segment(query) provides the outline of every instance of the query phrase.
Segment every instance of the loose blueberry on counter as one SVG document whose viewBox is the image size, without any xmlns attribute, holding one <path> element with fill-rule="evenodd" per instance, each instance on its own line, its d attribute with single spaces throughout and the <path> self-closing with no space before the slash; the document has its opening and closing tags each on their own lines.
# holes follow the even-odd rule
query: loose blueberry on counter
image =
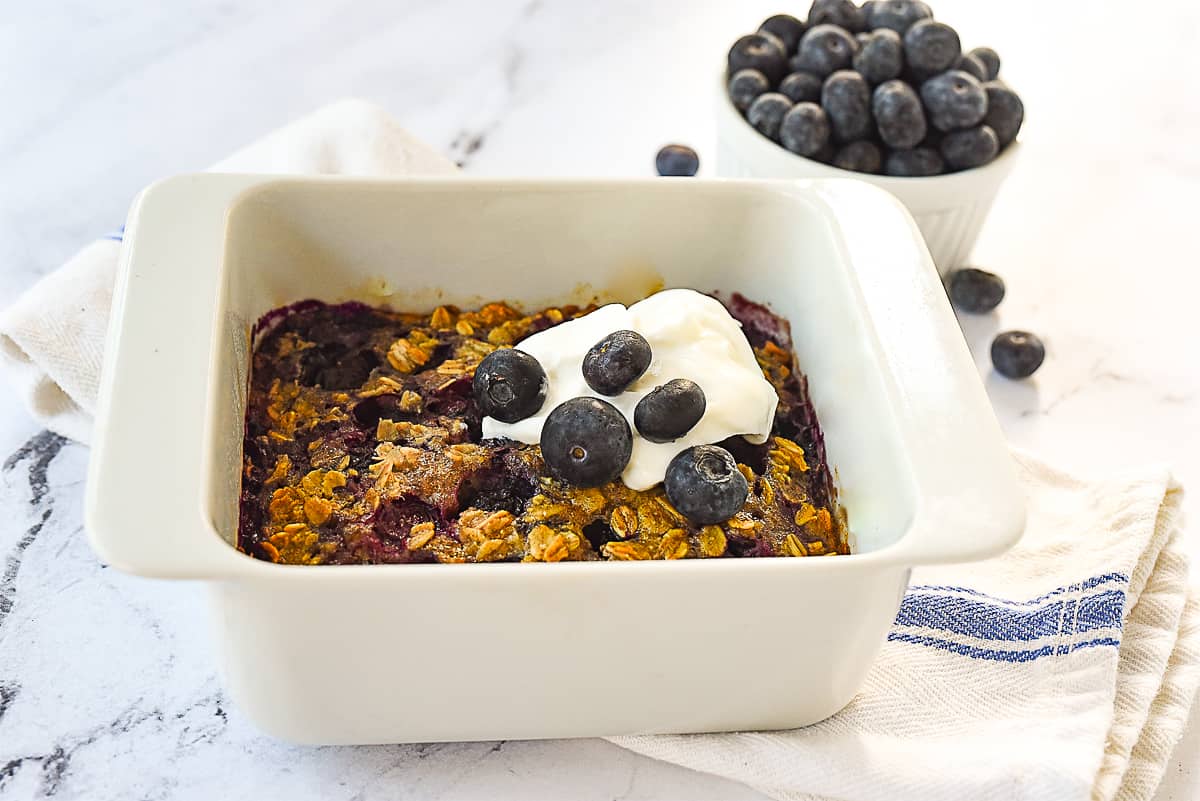
<svg viewBox="0 0 1200 801">
<path fill-rule="evenodd" d="M 514 423 L 531 416 L 539 411 L 546 398 L 548 387 L 547 376 L 537 359 L 525 352 L 510 348 L 506 348 L 489 353 L 480 363 L 475 372 L 472 383 L 472 390 L 477 403 L 483 414 L 505 423 Z"/>
<path fill-rule="evenodd" d="M 965 312 L 979 314 L 990 312 L 998 306 L 1005 296 L 1005 284 L 999 276 L 992 273 L 974 268 L 964 268 L 956 271 L 951 275 L 948 284 L 949 295 L 954 305 Z"/>
<path fill-rule="evenodd" d="M 607 396 L 618 396 L 646 372 L 652 360 L 651 346 L 643 336 L 632 330 L 618 330 L 600 340 L 584 356 L 581 369 L 585 381 L 594 391 Z"/>
<path fill-rule="evenodd" d="M 911 25 L 904 34 L 905 58 L 908 65 L 917 72 L 931 75 L 949 69 L 955 62 L 961 53 L 961 45 L 957 32 L 949 26 L 931 19 L 922 19 Z"/>
<path fill-rule="evenodd" d="M 1002 83 L 997 81 L 991 81 L 983 85 L 987 98 L 987 113 L 984 118 L 984 123 L 995 131 L 1001 149 L 1015 140 L 1023 122 L 1024 110 L 1023 104 L 1018 95 Z"/>
<path fill-rule="evenodd" d="M 977 47 L 968 52 L 968 55 L 975 57 L 985 66 L 986 72 L 985 80 L 989 81 L 994 80 L 998 77 L 1000 70 L 1000 58 L 996 51 L 988 47 Z"/>
<path fill-rule="evenodd" d="M 682 514 L 696 525 L 711 525 L 727 521 L 743 507 L 749 492 L 748 484 L 729 451 L 714 445 L 701 445 L 684 450 L 671 461 L 666 471 L 664 486 L 668 500 Z"/>
<path fill-rule="evenodd" d="M 656 157 L 656 169 L 659 176 L 674 177 L 691 177 L 697 173 L 699 166 L 699 157 L 695 150 L 687 146 L 676 144 L 669 144 L 660 149 Z"/>
<path fill-rule="evenodd" d="M 945 132 L 970 128 L 982 122 L 988 110 L 988 97 L 983 85 L 972 76 L 959 70 L 950 70 L 935 76 L 922 84 L 920 92 L 922 100 L 929 114 L 929 121 L 935 127 Z"/>
<path fill-rule="evenodd" d="M 811 158 L 816 156 L 830 144 L 831 131 L 828 116 L 820 106 L 812 102 L 801 102 L 796 105 L 784 116 L 780 129 L 780 142 L 788 150 L 799 155 Z"/>
<path fill-rule="evenodd" d="M 579 397 L 563 402 L 547 416 L 542 431 L 540 444 L 543 458 L 549 471 L 556 477 L 574 486 L 586 488 L 599 486 L 617 479 L 628 463 L 632 452 L 632 433 L 626 420 L 619 410 L 605 401 L 590 397 Z"/>
<path fill-rule="evenodd" d="M 988 80 L 987 75 L 987 69 L 983 62 L 976 56 L 969 53 L 960 56 L 954 64 L 953 69 L 967 73 L 982 83 Z"/>
<path fill-rule="evenodd" d="M 780 126 L 784 116 L 793 106 L 793 102 L 784 95 L 777 92 L 768 92 L 757 97 L 747 111 L 747 120 L 755 129 L 770 139 L 778 141 Z"/>
<path fill-rule="evenodd" d="M 759 32 L 767 31 L 782 40 L 786 48 L 785 53 L 794 52 L 799 41 L 805 30 L 805 23 L 791 15 L 779 14 L 769 18 L 760 25 Z"/>
<path fill-rule="evenodd" d="M 808 14 L 807 24 L 811 27 L 824 24 L 836 25 L 852 33 L 861 31 L 865 29 L 866 23 L 863 11 L 851 0 L 814 0 Z"/>
<path fill-rule="evenodd" d="M 996 134 L 989 126 L 981 125 L 971 129 L 949 133 L 942 140 L 940 150 L 947 166 L 957 170 L 968 169 L 981 166 L 993 160 L 1000 150 Z"/>
<path fill-rule="evenodd" d="M 780 83 L 778 91 L 788 97 L 793 103 L 812 102 L 819 102 L 823 83 L 821 78 L 811 73 L 800 71 L 789 73 Z"/>
<path fill-rule="evenodd" d="M 756 98 L 770 89 L 770 84 L 765 75 L 756 69 L 744 69 L 732 74 L 728 86 L 728 91 L 732 104 L 744 114 Z"/>
<path fill-rule="evenodd" d="M 1008 331 L 997 335 L 992 344 L 990 354 L 993 365 L 997 372 L 1011 379 L 1022 379 L 1031 376 L 1043 363 L 1045 356 L 1045 346 L 1036 335 L 1023 331 Z"/>
<path fill-rule="evenodd" d="M 833 25 L 823 24 L 809 28 L 801 38 L 796 54 L 789 62 L 792 70 L 809 72 L 823 78 L 838 70 L 848 68 L 852 63 L 853 57 L 857 49 L 857 43 L 845 29 Z"/>
<path fill-rule="evenodd" d="M 882 163 L 882 155 L 878 147 L 872 142 L 865 140 L 860 140 L 848 144 L 839 149 L 834 156 L 832 162 L 833 166 L 847 170 L 876 174 L 881 171 Z"/>
<path fill-rule="evenodd" d="M 884 28 L 868 34 L 866 40 L 860 43 L 860 48 L 853 58 L 853 67 L 872 85 L 877 85 L 899 76 L 903 68 L 903 45 L 899 34 L 894 31 Z"/>
<path fill-rule="evenodd" d="M 786 72 L 786 57 L 771 40 L 758 34 L 751 34 L 740 37 L 734 44 L 728 54 L 728 74 L 733 74 L 743 69 L 755 69 L 763 73 L 771 83 L 778 82 Z"/>
<path fill-rule="evenodd" d="M 927 124 L 921 100 L 911 86 L 901 80 L 890 80 L 877 86 L 872 97 L 872 111 L 880 138 L 889 148 L 905 150 L 914 148 L 924 140 L 927 134 Z"/>
<path fill-rule="evenodd" d="M 829 118 L 834 139 L 840 142 L 851 142 L 865 138 L 872 133 L 871 104 L 871 90 L 863 76 L 852 70 L 840 70 L 829 76 L 823 86 L 821 104 Z"/>
<path fill-rule="evenodd" d="M 868 7 L 864 5 L 867 26 L 873 30 L 888 29 L 902 35 L 918 20 L 932 18 L 932 11 L 928 5 L 918 0 L 877 0 Z"/>
<path fill-rule="evenodd" d="M 944 170 L 944 162 L 937 150 L 927 146 L 922 146 L 909 150 L 891 150 L 884 161 L 884 173 L 889 176 L 902 177 L 926 177 L 941 174 Z"/>
<path fill-rule="evenodd" d="M 679 439 L 696 425 L 703 416 L 706 406 L 705 396 L 698 384 L 686 379 L 675 379 L 657 387 L 641 399 L 635 407 L 634 424 L 637 431 L 648 441 L 658 443 L 670 442 Z"/>
</svg>

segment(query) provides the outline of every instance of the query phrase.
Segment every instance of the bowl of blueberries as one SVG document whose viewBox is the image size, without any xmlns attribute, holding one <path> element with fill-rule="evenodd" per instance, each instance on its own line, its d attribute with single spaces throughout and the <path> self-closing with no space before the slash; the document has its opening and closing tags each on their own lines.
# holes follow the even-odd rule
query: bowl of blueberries
<svg viewBox="0 0 1200 801">
<path fill-rule="evenodd" d="M 1025 111 L 1020 97 L 1000 79 L 1000 57 L 988 46 L 964 51 L 956 30 L 935 18 L 929 6 L 920 0 L 870 0 L 860 6 L 850 0 L 814 0 L 805 20 L 783 13 L 764 20 L 756 32 L 739 37 L 729 50 L 718 101 L 718 173 L 729 176 L 763 178 L 808 178 L 855 177 L 890 191 L 906 206 L 920 228 L 939 271 L 944 275 L 965 262 L 1002 182 L 1012 168 Z"/>
</svg>

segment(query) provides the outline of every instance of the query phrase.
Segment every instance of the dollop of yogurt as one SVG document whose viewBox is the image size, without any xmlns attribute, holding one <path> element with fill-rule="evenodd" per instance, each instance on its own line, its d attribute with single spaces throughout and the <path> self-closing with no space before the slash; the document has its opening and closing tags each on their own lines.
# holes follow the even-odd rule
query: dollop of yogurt
<svg viewBox="0 0 1200 801">
<path fill-rule="evenodd" d="M 482 421 L 483 438 L 505 437 L 528 444 L 538 444 L 546 418 L 560 403 L 578 396 L 598 397 L 612 404 L 626 417 L 633 435 L 632 454 L 621 480 L 633 490 L 646 490 L 663 481 L 668 464 L 679 453 L 695 445 L 712 444 L 738 434 L 753 443 L 764 443 L 770 434 L 778 402 L 776 389 L 765 379 L 739 324 L 718 300 L 690 289 L 663 290 L 630 306 L 612 304 L 524 339 L 517 348 L 538 359 L 548 378 L 548 394 L 537 414 L 514 423 L 504 423 L 487 416 Z M 632 419 L 637 402 L 656 387 L 678 377 L 696 382 L 705 394 L 706 408 L 701 420 L 677 441 L 653 444 L 639 435 Z M 594 393 L 582 376 L 582 360 L 590 348 L 609 333 L 624 329 L 639 332 L 650 344 L 654 356 L 648 369 L 632 386 L 616 397 Z"/>
</svg>

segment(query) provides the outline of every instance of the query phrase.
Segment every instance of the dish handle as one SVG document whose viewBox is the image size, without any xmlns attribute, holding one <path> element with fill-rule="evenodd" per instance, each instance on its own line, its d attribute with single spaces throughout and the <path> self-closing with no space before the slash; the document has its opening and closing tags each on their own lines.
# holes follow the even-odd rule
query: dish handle
<svg viewBox="0 0 1200 801">
<path fill-rule="evenodd" d="M 255 176 L 199 174 L 176 176 L 152 185 L 140 194 L 130 210 L 115 287 L 100 387 L 85 500 L 85 524 L 92 547 L 104 561 L 128 573 L 161 578 L 225 578 L 253 568 L 249 559 L 219 537 L 204 509 L 202 455 L 208 378 L 227 209 L 233 198 L 263 178 Z"/>
<path fill-rule="evenodd" d="M 994 556 L 1015 545 L 1024 529 L 1025 503 L 1010 453 L 920 231 L 902 204 L 884 190 L 856 180 L 832 180 L 813 183 L 839 222 L 853 277 L 866 307 L 875 343 L 888 369 L 885 378 L 917 486 L 917 511 L 908 533 L 890 549 L 892 557 L 912 565 L 972 561 Z"/>
</svg>

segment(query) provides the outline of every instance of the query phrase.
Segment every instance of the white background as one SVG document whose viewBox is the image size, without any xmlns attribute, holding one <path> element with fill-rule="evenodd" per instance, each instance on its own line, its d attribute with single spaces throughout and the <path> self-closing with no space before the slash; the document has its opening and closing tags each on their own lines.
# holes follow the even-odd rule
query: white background
<svg viewBox="0 0 1200 801">
<path fill-rule="evenodd" d="M 538 2 L 251 2 L 54 2 L 2 4 L 0 39 L 0 306 L 90 240 L 119 227 L 134 192 L 157 177 L 204 167 L 247 141 L 325 102 L 352 94 L 379 102 L 421 138 L 451 154 L 477 175 L 650 175 L 657 147 L 672 140 L 694 145 L 712 171 L 711 89 L 729 42 L 773 12 L 804 14 L 805 6 L 763 2 Z M 998 415 L 1012 442 L 1072 468 L 1099 473 L 1118 466 L 1168 461 L 1187 486 L 1200 487 L 1200 262 L 1194 244 L 1200 206 L 1200 7 L 1185 0 L 1149 4 L 939 0 L 936 15 L 959 29 L 965 46 L 992 45 L 1004 59 L 1003 75 L 1026 100 L 1023 159 L 1002 193 L 976 252 L 975 263 L 1005 276 L 1010 294 L 997 315 L 962 320 Z M 435 798 L 455 796 L 610 799 L 759 798 L 749 789 L 631 755 L 600 741 L 297 749 L 262 738 L 221 699 L 195 589 L 128 578 L 99 566 L 83 541 L 78 504 L 87 451 L 43 437 L 0 475 L 0 799 L 52 793 L 61 798 Z M 1014 383 L 990 374 L 986 346 L 996 329 L 1024 327 L 1044 335 L 1050 356 L 1035 381 Z M 1200 796 L 1192 766 L 1200 754 L 1200 734 L 1193 724 L 1159 797 L 1182 801 Z M 8 392 L 0 396 L 0 454 L 13 453 L 38 432 Z M 153 469 L 171 469 L 170 432 L 163 432 L 163 453 L 149 455 Z M 415 657 L 403 670 L 436 681 L 436 667 Z M 49 466 L 48 487 L 29 472 L 40 456 Z"/>
</svg>

